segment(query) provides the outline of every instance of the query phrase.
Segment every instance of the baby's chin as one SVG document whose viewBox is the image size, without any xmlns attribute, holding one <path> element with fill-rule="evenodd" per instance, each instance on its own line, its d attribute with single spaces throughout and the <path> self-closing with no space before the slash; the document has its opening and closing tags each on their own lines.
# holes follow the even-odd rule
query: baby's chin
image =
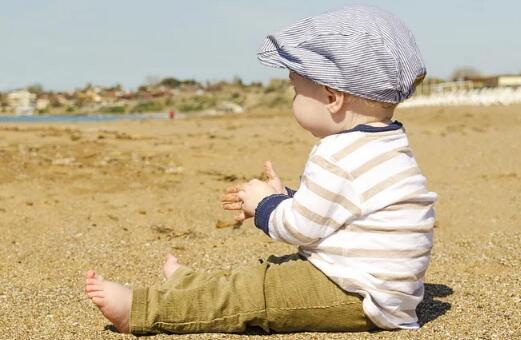
<svg viewBox="0 0 521 340">
<path fill-rule="evenodd" d="M 316 130 L 312 130 L 308 129 L 308 130 L 314 137 L 319 138 L 323 138 L 333 134 L 335 134 L 335 132 L 327 131 L 319 130 L 321 131 Z"/>
</svg>

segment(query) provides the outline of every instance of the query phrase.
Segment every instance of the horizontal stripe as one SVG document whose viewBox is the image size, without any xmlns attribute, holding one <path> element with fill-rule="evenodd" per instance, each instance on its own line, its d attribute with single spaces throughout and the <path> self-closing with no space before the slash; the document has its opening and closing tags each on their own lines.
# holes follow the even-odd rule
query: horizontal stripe
<svg viewBox="0 0 521 340">
<path fill-rule="evenodd" d="M 419 196 L 429 194 L 429 192 L 426 188 L 422 186 L 422 187 L 410 193 L 409 193 L 397 200 L 395 201 L 397 202 L 417 200 L 423 200 L 423 198 Z"/>
<path fill-rule="evenodd" d="M 416 166 L 411 168 L 410 168 L 396 174 L 380 182 L 369 189 L 362 194 L 363 200 L 368 200 L 373 197 L 377 194 L 394 185 L 405 179 L 422 173 L 420 171 Z"/>
<path fill-rule="evenodd" d="M 295 199 L 293 202 L 293 209 L 301 215 L 308 220 L 320 225 L 326 227 L 332 228 L 336 230 L 343 225 L 338 223 L 333 219 L 328 217 L 322 216 L 312 211 L 299 203 Z"/>
<path fill-rule="evenodd" d="M 431 249 L 429 248 L 422 249 L 400 250 L 378 249 L 353 249 L 337 247 L 321 247 L 320 250 L 330 254 L 343 256 L 350 257 L 358 257 L 381 258 L 416 258 L 424 256 L 430 255 Z"/>
<path fill-rule="evenodd" d="M 393 225 L 387 226 L 372 226 L 354 225 L 350 225 L 345 228 L 346 231 L 355 232 L 380 233 L 429 233 L 433 231 L 433 225 L 423 226 L 391 226 Z"/>
<path fill-rule="evenodd" d="M 352 176 L 356 179 L 358 177 L 377 166 L 389 160 L 402 154 L 411 154 L 412 152 L 410 148 L 404 146 L 388 151 L 373 158 L 360 166 L 354 170 L 351 171 Z"/>
<path fill-rule="evenodd" d="M 320 156 L 316 155 L 309 160 L 313 163 L 332 174 L 342 178 L 351 180 L 352 178 L 351 174 L 337 165 L 331 162 Z"/>
<path fill-rule="evenodd" d="M 365 134 L 363 136 L 347 146 L 343 148 L 339 151 L 332 155 L 332 158 L 338 161 L 344 158 L 350 154 L 357 150 L 361 147 L 365 145 L 373 139 L 368 137 L 370 136 Z"/>
<path fill-rule="evenodd" d="M 311 243 L 315 241 L 315 239 L 308 237 L 304 235 L 288 221 L 288 220 L 285 215 L 283 218 L 283 225 L 286 232 L 293 238 L 299 242 L 304 243 Z M 282 234 L 278 230 L 279 235 Z"/>
<path fill-rule="evenodd" d="M 330 275 L 330 279 L 339 284 L 342 288 L 346 289 L 353 288 L 358 289 L 369 292 L 379 292 L 391 296 L 402 298 L 409 300 L 411 297 L 411 295 L 398 291 L 391 290 L 379 288 L 365 284 L 360 281 L 350 277 L 348 278 L 334 275 Z M 418 288 L 414 293 L 418 293 L 418 295 L 413 294 L 413 296 L 417 296 L 421 295 L 417 292 L 422 290 L 422 288 Z"/>
<path fill-rule="evenodd" d="M 403 135 L 403 131 L 401 130 L 396 130 L 384 132 L 380 132 L 373 134 L 369 134 L 367 133 L 362 135 L 362 137 L 353 142 L 335 153 L 331 156 L 334 160 L 339 161 L 345 158 L 353 153 L 362 147 L 374 140 L 381 139 L 388 136 L 393 135 Z"/>
<path fill-rule="evenodd" d="M 426 271 L 427 270 L 425 270 L 421 272 L 416 274 L 414 273 L 382 273 L 384 272 L 378 273 L 371 273 L 372 276 L 380 280 L 385 281 L 389 281 L 410 282 L 414 282 L 423 279 L 425 275 Z"/>
<path fill-rule="evenodd" d="M 320 197 L 333 203 L 339 204 L 343 207 L 353 215 L 360 215 L 361 211 L 359 207 L 351 201 L 344 196 L 330 191 L 322 187 L 314 182 L 306 176 L 302 176 L 302 183 L 312 192 L 316 195 Z"/>
<path fill-rule="evenodd" d="M 389 205 L 380 210 L 383 211 L 390 211 L 409 210 L 419 210 L 428 209 L 432 207 L 433 203 L 428 201 L 418 201 L 414 202 L 401 202 Z"/>
</svg>

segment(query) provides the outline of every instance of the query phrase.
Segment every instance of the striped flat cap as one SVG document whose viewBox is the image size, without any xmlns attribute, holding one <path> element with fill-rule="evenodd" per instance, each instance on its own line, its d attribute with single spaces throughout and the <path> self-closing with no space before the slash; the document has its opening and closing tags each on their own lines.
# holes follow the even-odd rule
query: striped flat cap
<svg viewBox="0 0 521 340">
<path fill-rule="evenodd" d="M 413 93 L 416 85 L 425 77 L 426 69 L 420 52 L 412 33 L 398 17 L 379 8 L 363 5 L 352 5 L 316 16 L 306 18 L 274 34 L 268 35 L 258 52 L 258 58 L 262 64 L 273 67 L 286 68 L 314 81 L 340 91 L 380 102 L 398 103 L 410 97 Z"/>
</svg>

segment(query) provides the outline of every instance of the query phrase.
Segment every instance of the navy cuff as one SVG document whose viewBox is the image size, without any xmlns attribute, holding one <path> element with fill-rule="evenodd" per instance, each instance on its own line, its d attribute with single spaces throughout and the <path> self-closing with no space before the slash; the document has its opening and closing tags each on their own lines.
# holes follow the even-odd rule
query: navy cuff
<svg viewBox="0 0 521 340">
<path fill-rule="evenodd" d="M 285 188 L 287 192 L 289 197 L 293 197 L 294 195 L 297 191 L 292 189 L 288 187 L 285 187 Z"/>
<path fill-rule="evenodd" d="M 255 211 L 254 222 L 255 226 L 260 229 L 269 236 L 269 219 L 271 214 L 276 207 L 283 201 L 290 198 L 290 196 L 282 194 L 274 194 L 264 198 L 258 205 Z"/>
</svg>

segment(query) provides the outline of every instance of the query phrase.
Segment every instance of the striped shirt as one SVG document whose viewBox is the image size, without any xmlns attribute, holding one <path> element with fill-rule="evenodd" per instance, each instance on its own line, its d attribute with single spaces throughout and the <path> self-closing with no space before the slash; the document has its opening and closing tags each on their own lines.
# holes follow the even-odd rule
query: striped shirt
<svg viewBox="0 0 521 340">
<path fill-rule="evenodd" d="M 433 206 L 437 194 L 427 191 L 425 178 L 421 173 L 410 148 L 408 140 L 401 123 L 395 122 L 385 128 L 360 125 L 350 130 L 322 138 L 312 150 L 302 175 L 299 189 L 291 197 L 287 195 L 272 195 L 261 201 L 256 211 L 255 224 L 274 239 L 299 246 L 299 252 L 344 290 L 362 295 L 364 312 L 377 326 L 384 329 L 407 328 L 413 329 L 419 327 L 415 309 L 422 300 L 424 292 L 423 278 L 429 264 L 433 238 L 434 214 Z"/>
</svg>

